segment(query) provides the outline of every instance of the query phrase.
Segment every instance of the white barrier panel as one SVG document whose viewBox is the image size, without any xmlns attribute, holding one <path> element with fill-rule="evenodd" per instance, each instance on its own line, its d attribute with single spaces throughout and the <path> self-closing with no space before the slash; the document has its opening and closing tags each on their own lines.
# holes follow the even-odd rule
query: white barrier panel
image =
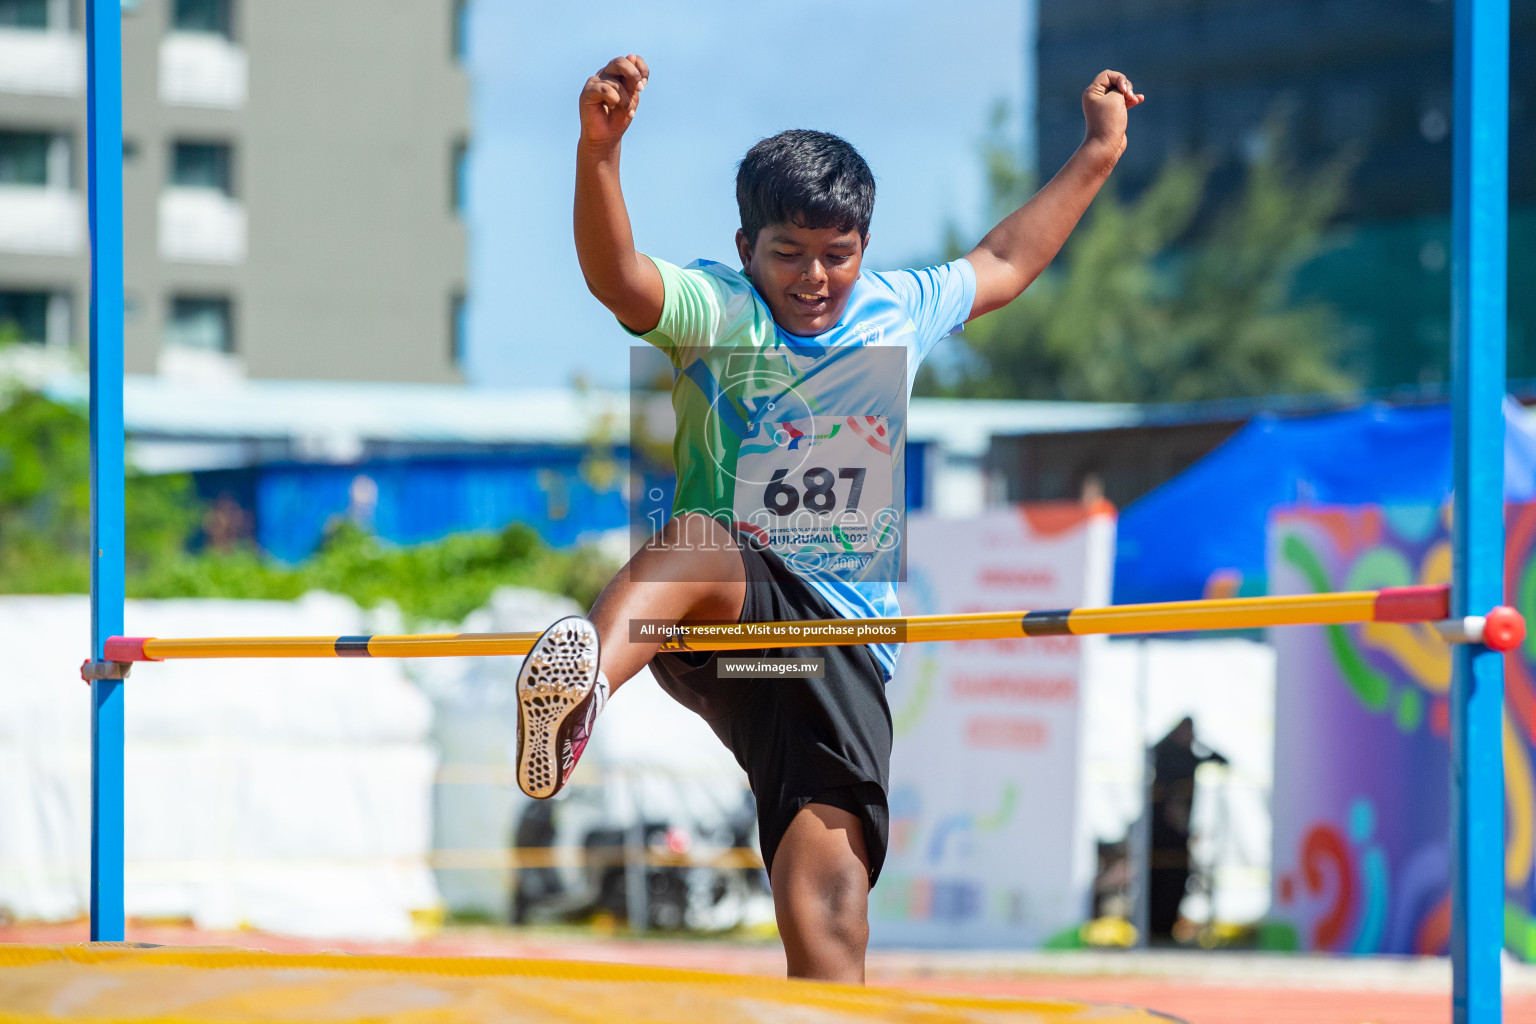
<svg viewBox="0 0 1536 1024">
<path fill-rule="evenodd" d="M 1078 807 L 1079 721 L 1083 662 L 1080 638 L 1063 636 L 910 646 L 888 690 L 895 730 L 891 786 L 891 844 L 884 871 L 871 900 L 872 942 L 885 945 L 1018 947 L 1036 945 L 1083 920 L 1093 868 L 1091 837 Z M 1114 513 L 1075 505 L 1038 505 L 999 510 L 974 519 L 950 520 L 914 515 L 908 522 L 908 581 L 900 588 L 904 614 L 1066 608 L 1108 603 L 1114 535 Z"/>
<path fill-rule="evenodd" d="M 184 917 L 205 928 L 249 927 L 299 935 L 388 938 L 411 935 L 413 911 L 435 908 L 439 900 L 427 862 L 431 848 L 432 784 L 437 761 L 429 743 L 431 706 L 394 661 L 353 659 L 341 661 L 170 663 L 137 666 L 128 684 L 126 711 L 126 911 L 132 917 Z M 85 914 L 89 871 L 89 691 L 77 674 L 88 648 L 89 610 L 84 596 L 0 598 L 0 644 L 8 653 L 0 681 L 0 906 L 21 919 L 68 920 Z M 259 633 L 282 634 L 323 627 L 339 633 L 365 632 L 360 610 L 344 599 L 317 593 L 294 603 L 208 600 L 128 602 L 125 615 L 128 631 L 210 634 L 238 623 Z"/>
</svg>

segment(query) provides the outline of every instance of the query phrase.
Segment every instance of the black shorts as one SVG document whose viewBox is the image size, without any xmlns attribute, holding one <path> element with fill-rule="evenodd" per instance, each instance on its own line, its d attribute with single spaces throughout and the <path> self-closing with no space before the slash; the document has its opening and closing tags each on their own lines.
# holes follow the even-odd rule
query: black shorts
<svg viewBox="0 0 1536 1024">
<path fill-rule="evenodd" d="M 670 652 L 658 654 L 649 665 L 661 688 L 708 723 L 747 774 L 757 805 L 759 834 L 764 860 L 770 871 L 776 849 L 794 816 L 808 803 L 827 804 L 860 817 L 868 856 L 870 886 L 878 879 L 888 846 L 889 820 L 887 796 L 893 732 L 882 667 L 866 645 L 727 652 L 730 657 L 823 658 L 825 671 L 823 678 L 717 679 L 716 652 Z M 741 623 L 839 618 L 839 613 L 774 553 L 734 531 L 746 571 L 746 590 Z"/>
</svg>

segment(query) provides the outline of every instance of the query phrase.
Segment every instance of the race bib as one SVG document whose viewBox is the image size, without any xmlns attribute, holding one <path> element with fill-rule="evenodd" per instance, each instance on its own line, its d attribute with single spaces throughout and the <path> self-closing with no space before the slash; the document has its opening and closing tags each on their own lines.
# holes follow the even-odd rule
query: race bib
<svg viewBox="0 0 1536 1024">
<path fill-rule="evenodd" d="M 738 448 L 733 506 L 739 527 L 766 543 L 796 572 L 809 577 L 854 582 L 869 578 L 872 565 L 894 562 L 899 538 L 899 516 L 893 501 L 894 472 L 890 429 L 886 416 L 820 417 L 815 420 L 762 421 Z"/>
</svg>

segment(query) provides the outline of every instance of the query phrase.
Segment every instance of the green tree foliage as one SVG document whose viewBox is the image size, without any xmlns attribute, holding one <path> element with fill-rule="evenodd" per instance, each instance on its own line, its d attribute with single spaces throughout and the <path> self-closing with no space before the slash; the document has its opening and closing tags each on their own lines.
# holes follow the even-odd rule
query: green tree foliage
<svg viewBox="0 0 1536 1024">
<path fill-rule="evenodd" d="M 1135 201 L 1121 201 L 1109 187 L 1101 193 L 1057 261 L 1015 302 L 966 326 L 959 357 L 945 370 L 919 375 L 919 393 L 960 397 L 1155 402 L 1349 390 L 1353 382 L 1335 365 L 1343 328 L 1330 306 L 1296 301 L 1291 284 L 1296 269 L 1322 251 L 1324 229 L 1339 208 L 1353 159 L 1345 154 L 1316 169 L 1300 169 L 1286 157 L 1283 124 L 1276 118 L 1267 124 L 1235 196 L 1208 218 L 1202 214 L 1209 170 L 1197 159 L 1172 160 Z M 1019 205 L 1033 188 L 1002 132 L 1006 117 L 999 112 L 983 150 L 994 220 Z M 946 242 L 951 258 L 962 251 L 951 228 Z"/>
<path fill-rule="evenodd" d="M 317 589 L 343 594 L 367 609 L 392 601 L 411 623 L 456 622 L 485 603 L 498 585 L 519 585 L 565 594 L 588 607 L 617 567 L 594 548 L 553 551 L 526 525 L 516 523 L 499 532 L 459 534 L 434 543 L 406 547 L 391 545 L 347 522 L 335 527 L 317 554 L 297 566 L 280 566 L 246 545 L 190 552 L 206 513 L 186 475 L 129 475 L 126 494 L 127 590 L 133 597 L 206 597 L 287 600 Z M 88 426 L 84 412 L 14 382 L 0 394 L 0 593 L 80 593 L 89 588 Z"/>
<path fill-rule="evenodd" d="M 81 592 L 89 587 L 89 533 L 88 430 L 85 416 L 78 410 L 53 401 L 34 390 L 15 390 L 0 415 L 0 591 L 42 593 Z M 188 537 L 197 525 L 198 515 L 189 479 L 184 476 L 151 476 L 131 474 L 127 481 L 125 508 L 130 576 L 182 555 Z"/>
<path fill-rule="evenodd" d="M 35 393 L 25 392 L 14 396 L 0 419 L 0 589 L 13 590 L 23 588 L 44 592 L 75 591 L 88 581 L 86 560 L 89 499 L 87 479 L 75 473 L 60 480 L 55 467 L 84 463 L 88 436 L 78 428 L 78 416 Z M 73 557 L 59 557 L 60 551 L 72 552 Z"/>
</svg>

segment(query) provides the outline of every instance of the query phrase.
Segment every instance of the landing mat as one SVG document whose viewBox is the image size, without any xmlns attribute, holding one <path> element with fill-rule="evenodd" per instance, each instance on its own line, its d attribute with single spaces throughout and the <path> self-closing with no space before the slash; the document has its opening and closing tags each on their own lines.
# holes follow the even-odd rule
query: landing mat
<svg viewBox="0 0 1536 1024">
<path fill-rule="evenodd" d="M 0 945 L 0 1023 L 112 1022 L 116 1024 L 253 1024 L 550 1024 L 690 1024 L 700 1022 L 827 1024 L 974 1022 L 978 1024 L 1165 1024 L 1170 1019 L 1148 1011 L 1067 1001 L 962 997 L 651 967 L 565 961 L 273 953 L 221 947 L 137 947 L 130 944 Z"/>
</svg>

